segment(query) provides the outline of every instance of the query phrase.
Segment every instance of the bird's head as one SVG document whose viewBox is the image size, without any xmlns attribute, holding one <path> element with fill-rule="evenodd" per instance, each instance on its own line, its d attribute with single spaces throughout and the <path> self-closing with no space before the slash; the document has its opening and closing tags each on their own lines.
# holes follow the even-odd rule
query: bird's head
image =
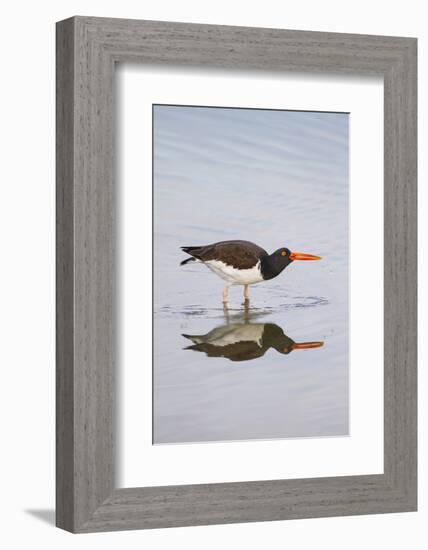
<svg viewBox="0 0 428 550">
<path fill-rule="evenodd" d="M 282 328 L 275 324 L 271 323 L 267 323 L 264 325 L 263 342 L 266 347 L 271 347 L 282 354 L 288 354 L 295 350 L 321 348 L 325 343 L 321 341 L 299 342 L 301 343 L 296 342 L 284 333 Z"/>
<path fill-rule="evenodd" d="M 310 254 L 298 252 L 292 252 L 289 248 L 283 247 L 277 250 L 271 254 L 271 258 L 273 261 L 281 270 L 288 266 L 292 262 L 298 260 L 304 261 L 313 260 L 320 260 L 321 257 Z"/>
<path fill-rule="evenodd" d="M 283 247 L 270 254 L 267 255 L 261 259 L 261 268 L 264 280 L 268 280 L 273 278 L 280 274 L 288 265 L 297 260 L 320 260 L 321 257 L 309 254 L 298 252 L 292 252 L 289 248 Z"/>
<path fill-rule="evenodd" d="M 297 252 L 292 252 L 289 248 L 284 247 L 275 251 L 272 255 L 273 256 L 288 264 L 292 261 L 300 260 L 304 261 L 313 260 L 321 260 L 320 256 L 305 253 Z"/>
</svg>

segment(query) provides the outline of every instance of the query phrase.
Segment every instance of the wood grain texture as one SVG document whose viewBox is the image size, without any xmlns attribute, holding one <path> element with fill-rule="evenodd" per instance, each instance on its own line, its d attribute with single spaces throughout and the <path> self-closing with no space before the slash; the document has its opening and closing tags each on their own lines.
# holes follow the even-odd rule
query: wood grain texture
<svg viewBox="0 0 428 550">
<path fill-rule="evenodd" d="M 411 511 L 416 510 L 417 478 L 416 425 L 416 39 L 408 38 L 296 31 L 97 18 L 77 17 L 57 23 L 57 525 L 72 532 L 82 532 L 289 519 L 294 518 Z M 194 66 L 249 71 L 299 71 L 383 75 L 385 95 L 385 318 L 385 379 L 384 474 L 345 477 L 122 489 L 114 488 L 115 426 L 114 418 L 115 316 L 115 207 L 113 105 L 114 62 Z"/>
<path fill-rule="evenodd" d="M 73 341 L 74 326 L 73 305 L 74 284 L 73 277 L 74 254 L 73 237 L 73 194 L 74 124 L 73 93 L 74 85 L 73 24 L 61 26 L 61 31 L 57 33 L 56 48 L 57 63 L 56 82 L 57 105 L 56 114 L 56 288 L 56 463 L 56 495 L 57 525 L 69 530 L 73 528 L 73 516 L 74 502 L 73 479 L 74 464 L 73 451 L 74 447 L 73 428 L 74 406 L 74 385 L 73 380 L 74 364 Z"/>
</svg>

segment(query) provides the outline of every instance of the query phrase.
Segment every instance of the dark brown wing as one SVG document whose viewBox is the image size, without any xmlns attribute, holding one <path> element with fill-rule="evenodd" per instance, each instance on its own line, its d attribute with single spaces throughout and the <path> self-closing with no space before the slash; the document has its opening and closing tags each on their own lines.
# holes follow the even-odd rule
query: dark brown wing
<svg viewBox="0 0 428 550">
<path fill-rule="evenodd" d="M 182 250 L 192 256 L 202 261 L 217 260 L 221 261 L 228 265 L 241 269 L 248 269 L 253 267 L 262 257 L 268 255 L 265 250 L 252 242 L 240 240 L 232 240 L 219 242 L 209 245 L 196 247 L 182 247 Z"/>
<path fill-rule="evenodd" d="M 208 357 L 223 357 L 233 361 L 246 361 L 258 358 L 264 355 L 267 349 L 268 348 L 261 348 L 256 342 L 248 341 L 243 341 L 223 346 L 218 346 L 207 343 L 201 343 L 190 346 L 184 349 L 194 351 L 205 352 Z"/>
</svg>

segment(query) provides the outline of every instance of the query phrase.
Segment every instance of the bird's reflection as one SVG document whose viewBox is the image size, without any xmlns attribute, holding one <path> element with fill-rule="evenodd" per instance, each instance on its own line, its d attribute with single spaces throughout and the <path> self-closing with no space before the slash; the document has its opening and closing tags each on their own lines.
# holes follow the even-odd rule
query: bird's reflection
<svg viewBox="0 0 428 550">
<path fill-rule="evenodd" d="M 323 341 L 296 342 L 286 335 L 281 327 L 273 323 L 251 323 L 247 321 L 243 323 L 229 323 L 216 327 L 206 334 L 198 335 L 182 334 L 194 344 L 183 349 L 204 352 L 210 357 L 223 357 L 233 361 L 247 361 L 261 357 L 271 348 L 282 354 L 286 355 L 296 350 L 312 349 L 323 346 Z"/>
</svg>

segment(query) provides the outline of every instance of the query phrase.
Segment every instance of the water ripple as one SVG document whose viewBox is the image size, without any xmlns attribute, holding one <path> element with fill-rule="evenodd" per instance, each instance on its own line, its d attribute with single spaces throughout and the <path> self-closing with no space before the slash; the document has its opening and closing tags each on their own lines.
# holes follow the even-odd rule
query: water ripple
<svg viewBox="0 0 428 550">
<path fill-rule="evenodd" d="M 192 304 L 179 307 L 172 305 L 166 305 L 159 308 L 154 311 L 154 315 L 165 318 L 184 317 L 221 317 L 226 313 L 232 316 L 241 316 L 246 313 L 253 317 L 272 314 L 295 309 L 306 308 L 315 308 L 328 305 L 329 301 L 326 297 L 312 296 L 305 297 L 301 296 L 297 296 L 292 298 L 286 297 L 288 301 L 274 306 L 253 306 L 245 307 L 244 304 L 240 307 L 233 307 L 223 308 L 222 306 L 214 307 L 205 307 L 199 304 Z"/>
</svg>

